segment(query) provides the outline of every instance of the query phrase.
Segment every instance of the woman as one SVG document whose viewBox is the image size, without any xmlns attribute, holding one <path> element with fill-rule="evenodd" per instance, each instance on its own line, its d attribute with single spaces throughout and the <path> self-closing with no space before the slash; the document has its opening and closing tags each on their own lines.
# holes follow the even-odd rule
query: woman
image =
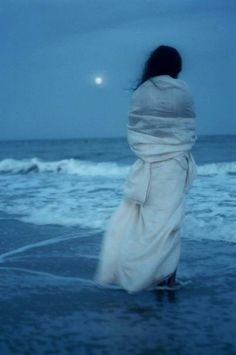
<svg viewBox="0 0 236 355">
<path fill-rule="evenodd" d="M 104 286 L 112 283 L 120 286 L 129 293 L 134 293 L 158 285 L 166 284 L 172 287 L 175 283 L 175 277 L 180 255 L 180 234 L 184 213 L 185 196 L 188 191 L 196 174 L 196 165 L 190 150 L 196 141 L 195 128 L 195 116 L 192 96 L 186 83 L 178 78 L 182 65 L 181 58 L 177 50 L 171 47 L 162 45 L 152 52 L 145 66 L 142 78 L 132 96 L 128 126 L 128 143 L 137 157 L 136 161 L 130 170 L 124 189 L 124 198 L 111 220 L 103 240 L 99 263 L 95 275 L 95 280 L 99 285 Z"/>
</svg>

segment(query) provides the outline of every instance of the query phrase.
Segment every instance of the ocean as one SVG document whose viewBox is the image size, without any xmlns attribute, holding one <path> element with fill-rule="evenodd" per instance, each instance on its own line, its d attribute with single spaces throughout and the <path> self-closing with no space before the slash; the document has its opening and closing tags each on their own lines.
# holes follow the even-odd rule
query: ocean
<svg viewBox="0 0 236 355">
<path fill-rule="evenodd" d="M 0 218 L 40 225 L 76 226 L 84 228 L 104 230 L 107 221 L 122 198 L 122 188 L 130 166 L 135 159 L 127 144 L 126 139 L 85 139 L 81 140 L 60 140 L 16 141 L 0 142 L 0 183 L 1 189 Z M 200 138 L 192 151 L 198 166 L 198 177 L 192 187 L 188 202 L 186 230 L 184 237 L 196 240 L 203 238 L 236 242 L 235 198 L 236 194 L 236 136 L 205 136 Z"/>
<path fill-rule="evenodd" d="M 93 276 L 97 262 L 103 233 L 109 220 L 122 198 L 123 185 L 131 164 L 136 160 L 129 148 L 125 138 L 0 141 L 0 270 L 1 280 L 0 291 L 0 354 L 151 354 L 236 354 L 236 343 L 234 335 L 236 298 L 235 261 L 236 231 L 236 135 L 199 136 L 192 152 L 198 167 L 198 174 L 189 192 L 186 203 L 186 210 L 182 233 L 182 254 L 178 276 L 183 283 L 179 290 L 154 294 L 147 291 L 131 296 L 120 290 L 100 289 L 93 283 Z"/>
</svg>

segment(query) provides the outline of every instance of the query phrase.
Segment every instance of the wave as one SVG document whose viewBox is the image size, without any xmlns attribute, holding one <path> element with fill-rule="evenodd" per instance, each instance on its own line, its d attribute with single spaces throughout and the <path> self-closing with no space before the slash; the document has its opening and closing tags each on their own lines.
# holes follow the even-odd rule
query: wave
<svg viewBox="0 0 236 355">
<path fill-rule="evenodd" d="M 207 175 L 226 174 L 236 174 L 236 161 L 231 161 L 233 162 L 228 162 L 212 163 L 208 164 L 198 165 L 198 174 L 201 175 Z"/>
<path fill-rule="evenodd" d="M 116 209 L 116 207 L 112 208 L 113 209 L 103 207 L 94 211 L 92 209 L 84 214 L 81 213 L 80 208 L 75 212 L 72 204 L 65 209 L 61 206 L 57 210 L 53 210 L 50 206 L 46 206 L 39 208 L 33 208 L 31 207 L 25 208 L 23 217 L 19 215 L 10 218 L 11 221 L 16 220 L 26 223 L 41 226 L 51 225 L 65 227 L 78 227 L 84 229 L 86 233 L 95 232 L 104 233 L 107 227 L 109 220 Z M 210 213 L 204 212 L 200 206 L 202 213 L 198 213 L 195 211 L 191 211 L 188 207 L 183 223 L 181 236 L 184 238 L 199 241 L 206 240 L 230 242 L 231 243 L 236 243 L 236 236 L 235 232 L 236 228 L 236 221 L 231 220 L 230 216 L 223 217 L 214 209 L 214 218 L 211 218 Z M 7 253 L 0 255 L 0 263 L 5 256 L 18 253 L 18 248 L 16 251 Z M 28 249 L 28 245 L 27 247 L 19 248 L 19 250 L 24 250 Z M 44 242 L 36 243 L 36 245 L 43 245 Z"/>
<path fill-rule="evenodd" d="M 40 159 L 35 157 L 35 158 L 19 160 L 13 159 L 5 159 L 0 162 L 0 174 L 17 174 L 40 173 L 56 173 L 73 174 L 83 176 L 122 176 L 128 172 L 129 166 L 121 166 L 116 163 L 111 162 L 107 163 L 105 162 L 99 163 L 86 161 L 82 161 L 71 158 L 57 161 L 44 161 Z"/>
<path fill-rule="evenodd" d="M 18 160 L 9 158 L 0 161 L 0 174 L 17 174 L 40 173 L 56 173 L 73 174 L 83 176 L 118 176 L 116 177 L 125 176 L 128 172 L 129 166 L 125 165 L 121 165 L 111 162 L 99 162 L 99 163 L 88 161 L 83 161 L 72 158 L 56 161 L 45 161 L 35 157 L 35 158 Z M 236 160 L 231 162 L 225 162 L 198 165 L 198 175 L 232 174 L 236 174 Z"/>
</svg>

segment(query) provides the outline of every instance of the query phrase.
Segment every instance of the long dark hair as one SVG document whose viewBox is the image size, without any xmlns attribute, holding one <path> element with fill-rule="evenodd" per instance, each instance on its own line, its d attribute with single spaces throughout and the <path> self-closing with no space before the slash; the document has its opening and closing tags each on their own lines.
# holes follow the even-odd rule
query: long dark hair
<svg viewBox="0 0 236 355">
<path fill-rule="evenodd" d="M 165 45 L 161 45 L 155 49 L 150 55 L 145 64 L 142 76 L 134 90 L 135 90 L 143 83 L 147 80 L 155 76 L 162 75 L 168 75 L 176 79 L 181 71 L 182 67 L 182 61 L 181 57 L 179 53 L 175 48 Z"/>
</svg>

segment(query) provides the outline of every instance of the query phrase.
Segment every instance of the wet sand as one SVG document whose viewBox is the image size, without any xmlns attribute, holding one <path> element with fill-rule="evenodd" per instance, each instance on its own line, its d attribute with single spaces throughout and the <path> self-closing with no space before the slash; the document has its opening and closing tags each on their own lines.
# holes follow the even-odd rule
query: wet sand
<svg viewBox="0 0 236 355">
<path fill-rule="evenodd" d="M 120 289 L 103 289 L 96 286 L 93 281 L 102 235 L 92 231 L 54 226 L 37 226 L 9 220 L 1 221 L 0 264 L 1 283 L 0 288 L 0 354 L 96 354 L 179 354 L 183 355 L 202 354 L 236 354 L 236 340 L 235 333 L 236 309 L 235 244 L 205 240 L 197 242 L 182 238 L 182 251 L 181 260 L 176 279 L 186 284 L 175 291 L 161 290 L 144 291 L 131 295 Z"/>
</svg>

